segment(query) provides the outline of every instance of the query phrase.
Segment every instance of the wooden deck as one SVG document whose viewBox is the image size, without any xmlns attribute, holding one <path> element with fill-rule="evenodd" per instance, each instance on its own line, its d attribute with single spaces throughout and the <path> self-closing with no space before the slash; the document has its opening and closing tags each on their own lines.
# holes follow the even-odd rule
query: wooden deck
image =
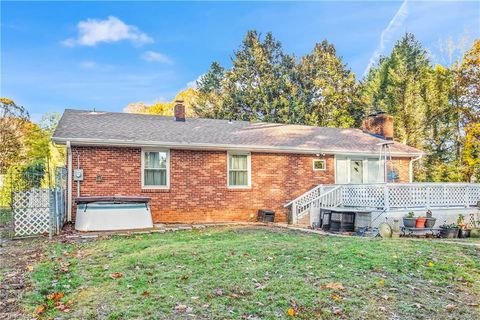
<svg viewBox="0 0 480 320">
<path fill-rule="evenodd" d="M 291 222 L 295 224 L 307 215 L 315 214 L 321 209 L 334 209 L 349 212 L 370 212 L 372 220 L 376 221 L 382 216 L 384 221 L 391 217 L 403 216 L 406 212 L 411 211 L 418 213 L 428 210 L 439 213 L 446 212 L 468 213 L 477 211 L 480 200 L 480 184 L 460 183 L 381 183 L 377 184 L 325 185 L 318 186 L 285 205 L 291 208 Z"/>
</svg>

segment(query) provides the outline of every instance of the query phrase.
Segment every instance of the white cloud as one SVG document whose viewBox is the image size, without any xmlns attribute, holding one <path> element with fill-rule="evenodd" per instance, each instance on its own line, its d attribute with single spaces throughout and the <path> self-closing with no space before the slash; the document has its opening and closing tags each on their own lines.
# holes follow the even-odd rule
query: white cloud
<svg viewBox="0 0 480 320">
<path fill-rule="evenodd" d="M 70 47 L 79 46 L 94 46 L 98 43 L 105 42 L 110 43 L 124 40 L 128 40 L 137 45 L 140 45 L 153 42 L 153 39 L 146 34 L 142 32 L 135 26 L 126 24 L 115 16 L 109 16 L 106 20 L 88 19 L 84 21 L 80 21 L 77 26 L 78 32 L 77 38 L 70 38 L 63 41 L 63 44 Z"/>
<path fill-rule="evenodd" d="M 84 68 L 93 68 L 97 66 L 97 64 L 93 61 L 84 61 L 80 63 L 80 66 Z"/>
<path fill-rule="evenodd" d="M 142 55 L 142 59 L 143 59 L 150 62 L 158 62 L 168 64 L 172 64 L 173 62 L 167 55 L 157 52 L 151 51 L 147 51 Z"/>
<path fill-rule="evenodd" d="M 200 75 L 194 80 L 188 82 L 187 85 L 187 90 L 188 88 L 197 89 L 197 82 L 205 75 L 203 74 Z"/>
<path fill-rule="evenodd" d="M 407 0 L 404 0 L 400 7 L 387 26 L 382 32 L 380 38 L 380 42 L 378 46 L 375 50 L 371 57 L 367 66 L 364 72 L 364 77 L 370 69 L 376 62 L 384 51 L 388 43 L 390 43 L 393 35 L 398 28 L 402 26 L 405 20 L 408 15 L 408 9 Z"/>
</svg>

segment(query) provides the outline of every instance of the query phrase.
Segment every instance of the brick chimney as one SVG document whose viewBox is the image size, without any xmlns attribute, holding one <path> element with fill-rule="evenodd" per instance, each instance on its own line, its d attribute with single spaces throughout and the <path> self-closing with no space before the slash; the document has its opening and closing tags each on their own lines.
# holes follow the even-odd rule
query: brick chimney
<svg viewBox="0 0 480 320">
<path fill-rule="evenodd" d="M 183 100 L 176 100 L 175 102 L 174 111 L 174 115 L 175 121 L 180 121 L 185 122 L 185 107 L 183 103 Z"/>
<path fill-rule="evenodd" d="M 393 116 L 387 114 L 383 112 L 377 112 L 370 115 L 365 119 L 363 120 L 362 125 L 362 129 L 363 131 L 382 138 L 388 140 L 393 140 Z"/>
</svg>

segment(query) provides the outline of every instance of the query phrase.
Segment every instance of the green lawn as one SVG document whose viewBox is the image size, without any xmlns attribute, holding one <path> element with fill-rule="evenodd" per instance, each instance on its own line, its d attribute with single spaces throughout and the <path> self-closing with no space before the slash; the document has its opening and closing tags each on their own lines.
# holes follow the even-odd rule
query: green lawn
<svg viewBox="0 0 480 320">
<path fill-rule="evenodd" d="M 80 243 L 51 245 L 44 261 L 35 266 L 31 275 L 34 286 L 24 297 L 23 303 L 31 314 L 42 304 L 46 309 L 39 315 L 46 318 L 121 319 L 271 319 L 291 318 L 289 311 L 295 318 L 350 319 L 424 319 L 479 319 L 480 309 L 477 304 L 480 299 L 480 249 L 430 241 L 386 240 L 328 237 L 267 228 L 232 228 L 210 229 L 114 238 Z"/>
</svg>

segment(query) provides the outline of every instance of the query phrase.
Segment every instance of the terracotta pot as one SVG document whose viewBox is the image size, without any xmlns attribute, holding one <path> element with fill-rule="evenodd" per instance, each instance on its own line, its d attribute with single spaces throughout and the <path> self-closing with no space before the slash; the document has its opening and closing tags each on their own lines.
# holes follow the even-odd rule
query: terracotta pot
<svg viewBox="0 0 480 320">
<path fill-rule="evenodd" d="M 426 218 L 422 217 L 418 217 L 416 220 L 416 224 L 415 227 L 418 228 L 425 228 L 425 226 Z"/>
</svg>

